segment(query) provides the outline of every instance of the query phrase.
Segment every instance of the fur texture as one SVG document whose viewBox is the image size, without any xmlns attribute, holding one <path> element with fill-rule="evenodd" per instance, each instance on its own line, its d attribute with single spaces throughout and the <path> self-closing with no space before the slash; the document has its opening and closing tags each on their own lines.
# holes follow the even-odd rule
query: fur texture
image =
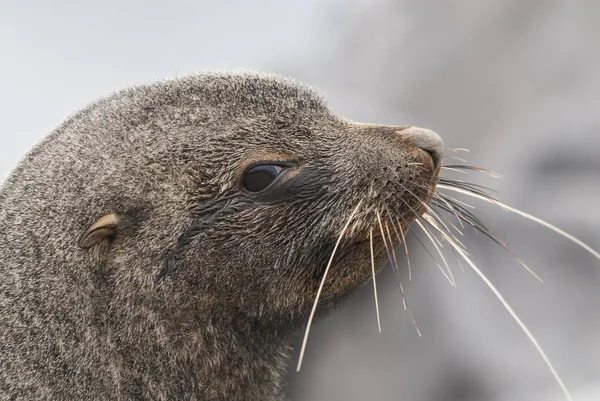
<svg viewBox="0 0 600 401">
<path fill-rule="evenodd" d="M 364 204 L 342 243 L 324 287 L 318 311 L 326 311 L 371 277 L 368 232 L 375 226 L 376 211 L 394 213 L 408 223 L 423 204 L 406 193 L 407 188 L 428 201 L 429 191 L 422 192 L 423 182 L 431 187 L 438 170 L 403 128 L 358 124 L 337 117 L 313 89 L 286 79 L 259 73 L 208 73 L 126 89 L 96 103 L 67 120 L 26 156 L 0 189 L 0 400 L 112 399 L 203 400 L 279 400 L 282 396 L 282 374 L 290 354 L 289 335 L 305 324 L 328 259 L 347 218 L 361 199 Z M 289 167 L 286 176 L 261 193 L 248 193 L 239 184 L 247 167 L 257 162 L 285 163 Z M 82 234 L 100 218 L 113 215 L 114 231 L 87 250 L 79 246 Z M 382 264 L 385 251 L 380 244 L 375 249 L 378 266 Z"/>
</svg>

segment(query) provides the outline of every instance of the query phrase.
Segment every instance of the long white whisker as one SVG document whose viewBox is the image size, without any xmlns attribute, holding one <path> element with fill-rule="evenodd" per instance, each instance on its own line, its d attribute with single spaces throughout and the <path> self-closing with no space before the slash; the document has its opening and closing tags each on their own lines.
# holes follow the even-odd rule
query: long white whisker
<svg viewBox="0 0 600 401">
<path fill-rule="evenodd" d="M 500 179 L 502 180 L 504 178 L 501 174 L 481 168 L 467 165 L 446 165 L 441 167 L 448 170 L 459 171 L 467 173 L 470 171 L 485 174 L 493 178 Z M 462 161 L 466 163 L 463 159 Z"/>
<path fill-rule="evenodd" d="M 464 170 L 456 169 L 448 167 L 442 166 L 441 168 L 445 170 L 450 171 L 457 172 L 463 174 L 467 174 L 468 172 Z"/>
<path fill-rule="evenodd" d="M 466 250 L 466 245 L 465 245 L 453 234 L 451 234 L 452 238 L 465 250 Z M 456 229 L 456 228 L 452 223 L 448 221 L 452 226 Z M 459 232 L 461 235 L 463 234 L 459 231 Z"/>
<path fill-rule="evenodd" d="M 412 272 L 410 260 L 407 247 L 406 239 L 403 231 L 402 230 L 401 226 L 400 225 L 399 230 L 402 238 L 402 242 L 405 250 L 407 261 L 408 271 L 409 277 L 409 281 L 412 281 Z"/>
<path fill-rule="evenodd" d="M 363 202 L 362 198 L 351 214 L 341 232 L 337 240 L 327 265 L 325 270 L 317 292 L 309 318 L 302 345 L 297 368 L 298 373 L 301 368 L 309 334 L 320 296 L 329 270 L 331 266 L 340 243 L 351 222 L 358 211 Z"/>
<path fill-rule="evenodd" d="M 411 311 L 408 307 L 402 283 L 400 279 L 400 274 L 397 275 L 399 288 L 402 297 L 403 305 L 404 310 L 408 312 L 411 318 L 412 322 L 419 337 L 421 337 L 421 333 L 414 317 Z M 411 280 L 412 276 L 410 260 L 408 255 L 408 251 L 405 237 L 403 232 L 402 227 L 398 219 L 398 227 L 406 253 L 409 275 L 409 281 Z M 399 240 L 398 232 L 390 214 L 389 210 L 387 210 L 389 218 L 395 233 Z M 392 244 L 391 234 L 390 233 L 389 228 L 386 221 L 386 228 L 388 235 L 390 238 L 390 244 Z M 398 265 L 396 259 L 394 250 L 392 250 L 394 257 L 394 263 L 396 264 L 396 268 L 398 271 Z M 381 225 L 381 219 L 378 213 L 378 218 L 380 223 L 380 227 L 384 236 L 383 229 Z M 385 244 L 385 237 L 384 242 Z"/>
<path fill-rule="evenodd" d="M 529 273 L 536 279 L 540 282 L 544 283 L 543 279 L 532 269 L 522 260 L 517 256 L 513 254 L 512 255 L 519 264 Z M 508 248 L 504 248 L 507 250 L 508 252 Z"/>
<path fill-rule="evenodd" d="M 396 260 L 395 251 L 393 248 L 393 244 L 390 235 L 390 247 L 388 247 L 386 235 L 383 229 L 383 226 L 380 214 L 377 210 L 376 214 L 378 221 L 383 243 L 391 265 L 392 269 L 395 269 L 396 275 L 398 282 L 401 294 L 405 311 L 407 307 L 407 302 L 405 298 L 401 283 L 400 278 L 399 268 Z M 391 259 L 393 255 L 393 260 Z M 388 231 L 389 234 L 389 228 Z"/>
<path fill-rule="evenodd" d="M 457 199 L 448 195 L 449 194 L 444 194 L 444 196 L 460 205 L 471 209 L 475 209 L 475 207 L 471 205 Z M 442 184 L 438 184 L 435 189 L 440 188 L 444 188 L 446 187 Z"/>
<path fill-rule="evenodd" d="M 404 233 L 403 233 L 401 225 L 399 225 L 398 230 L 392 219 L 392 217 L 388 209 L 388 215 L 393 228 L 396 235 L 398 239 L 403 245 L 405 250 L 407 261 L 409 280 L 410 282 L 412 279 L 412 272 L 410 260 L 407 247 L 406 240 Z M 399 230 L 400 234 L 397 234 Z"/>
<path fill-rule="evenodd" d="M 422 224 L 420 220 L 417 219 L 416 222 L 417 224 L 427 236 L 430 240 L 438 252 L 448 272 L 448 274 L 452 281 L 452 285 L 456 288 L 457 286 L 451 270 L 445 258 L 440 249 L 434 240 L 433 236 L 426 227 Z"/>
<path fill-rule="evenodd" d="M 404 294 L 403 286 L 400 279 L 398 280 L 399 288 L 402 298 L 404 311 L 405 310 L 406 311 L 408 310 L 408 306 L 406 298 Z"/>
<path fill-rule="evenodd" d="M 516 313 L 504 298 L 498 290 L 476 265 L 471 260 L 458 245 L 457 245 L 447 236 L 444 237 L 462 258 L 470 265 L 473 270 L 488 287 L 502 304 L 507 311 L 520 327 L 527 336 L 538 352 L 544 361 L 568 400 L 573 401 L 569 391 L 543 349 L 535 337 Z"/>
<path fill-rule="evenodd" d="M 393 251 L 395 250 L 389 248 L 387 243 L 387 239 L 385 233 L 383 229 L 383 225 L 381 219 L 379 211 L 376 211 L 376 214 L 379 225 L 380 230 L 384 246 L 388 255 L 388 258 L 393 268 L 394 266 L 393 265 L 391 253 L 395 252 Z"/>
<path fill-rule="evenodd" d="M 401 184 L 399 184 L 402 188 L 410 194 L 420 203 L 424 206 L 428 212 L 436 218 L 437 218 L 440 223 L 446 230 L 450 231 L 443 221 L 431 207 L 430 205 L 426 203 L 411 191 L 405 186 Z M 416 214 L 412 207 L 405 202 L 402 202 L 407 206 Z"/>
<path fill-rule="evenodd" d="M 532 269 L 519 257 L 515 254 L 499 239 L 493 234 L 488 232 L 486 235 L 500 246 L 514 258 L 523 268 L 537 280 L 542 283 L 544 282 L 542 278 Z M 466 248 L 458 239 L 456 236 L 452 235 L 453 240 L 461 246 L 467 255 Z M 436 223 L 435 227 L 437 231 L 441 231 L 441 229 Z M 434 218 L 431 218 L 427 221 L 433 221 L 435 224 Z M 482 228 L 476 228 L 476 233 L 478 230 L 482 230 Z M 475 225 L 472 226 L 475 227 Z"/>
<path fill-rule="evenodd" d="M 465 163 L 467 163 L 467 160 L 463 158 L 462 158 L 455 156 L 445 155 L 442 157 L 446 158 L 459 161 Z"/>
<path fill-rule="evenodd" d="M 464 236 L 463 232 L 456 227 L 451 221 L 447 220 L 447 221 L 450 225 L 450 226 L 456 230 L 459 235 Z"/>
<path fill-rule="evenodd" d="M 371 260 L 372 274 L 374 293 L 375 302 L 377 319 L 379 333 L 381 331 L 380 314 L 379 309 L 377 291 L 376 279 L 375 268 L 374 256 L 373 243 L 373 231 L 371 228 L 370 233 L 370 246 Z"/>
<path fill-rule="evenodd" d="M 441 234 L 446 241 L 449 241 L 450 237 L 450 236 L 443 231 L 437 223 L 429 214 L 425 213 L 424 213 L 422 217 L 430 224 L 432 225 L 437 232 Z M 463 249 L 466 255 L 470 256 L 470 254 L 465 250 L 467 249 Z M 457 242 L 455 238 L 451 240 L 456 244 Z"/>
<path fill-rule="evenodd" d="M 464 226 L 456 211 L 456 210 L 453 205 L 452 205 L 445 199 L 436 192 L 433 197 L 435 197 L 443 202 L 452 212 L 455 216 L 458 222 L 464 230 Z M 464 235 L 463 233 L 454 226 L 454 228 L 461 234 L 459 235 Z"/>
<path fill-rule="evenodd" d="M 399 287 L 403 302 L 404 309 L 407 310 L 407 303 L 400 278 L 399 268 L 397 262 L 395 254 L 395 250 L 392 248 L 390 253 L 390 248 L 388 248 L 386 235 L 383 229 L 383 225 L 381 219 L 381 217 L 378 211 L 376 211 L 376 215 L 378 220 L 383 243 L 385 248 L 388 255 L 392 269 L 395 268 L 397 281 L 398 281 Z M 393 243 L 390 234 L 390 247 L 393 247 Z M 386 226 L 389 236 L 389 228 L 387 228 L 387 222 Z M 393 260 L 391 259 L 393 254 Z"/>
<path fill-rule="evenodd" d="M 395 250 L 393 246 L 393 243 L 391 233 L 390 234 L 389 226 L 386 220 L 385 224 L 386 232 L 389 239 L 390 249 L 391 247 L 391 253 L 394 265 L 396 270 L 399 276 L 399 267 L 396 256 Z"/>
<path fill-rule="evenodd" d="M 397 276 L 399 287 L 403 300 L 403 302 L 404 310 L 408 310 L 408 308 L 407 303 L 402 284 L 400 278 L 398 263 L 396 257 L 395 251 L 393 248 L 392 251 L 393 261 L 397 272 Z M 386 231 L 390 240 L 390 244 L 392 244 L 391 234 L 389 230 L 389 227 L 386 220 L 385 224 L 386 230 Z M 393 222 L 392 220 L 392 225 L 394 228 Z M 410 276 L 410 269 L 409 271 L 409 278 Z"/>
<path fill-rule="evenodd" d="M 452 286 L 454 286 L 453 282 L 441 266 L 437 261 L 433 255 L 425 245 L 420 239 L 414 230 L 411 229 L 411 231 L 414 235 L 417 240 L 421 245 L 423 248 L 429 255 L 436 266 Z M 400 222 L 397 216 L 396 219 L 400 226 Z M 402 217 L 401 215 L 400 217 L 405 221 Z M 410 225 L 409 228 L 410 230 Z"/>
<path fill-rule="evenodd" d="M 551 230 L 575 243 L 593 255 L 596 259 L 600 260 L 600 253 L 584 242 L 570 234 L 548 222 L 512 207 L 496 200 L 486 198 L 486 197 L 476 194 L 470 192 L 462 189 L 444 185 L 438 185 L 438 188 L 446 189 L 464 194 L 496 205 L 507 211 L 517 214 L 525 218 L 535 222 Z"/>
<path fill-rule="evenodd" d="M 420 331 L 413 314 L 411 310 L 409 309 L 407 310 L 409 314 L 416 331 L 419 337 L 422 337 L 421 331 Z"/>
<path fill-rule="evenodd" d="M 408 306 L 406 298 L 404 293 L 403 286 L 401 282 L 398 264 L 396 258 L 394 249 L 392 249 L 392 253 L 394 261 L 393 262 L 395 266 L 396 272 L 396 276 L 398 283 L 400 292 L 402 297 L 404 311 L 408 310 Z M 391 235 L 386 221 L 386 230 L 390 239 L 390 245 L 392 245 Z M 380 225 L 381 231 L 383 236 L 384 244 L 386 240 L 381 223 Z M 392 225 L 395 230 L 395 227 L 392 220 Z M 381 218 L 378 216 L 379 220 Z M 391 220 L 391 215 L 390 218 Z M 397 236 L 397 231 L 396 234 Z M 418 332 L 418 327 L 417 330 Z"/>
<path fill-rule="evenodd" d="M 459 256 L 457 252 L 456 252 L 454 248 L 451 248 L 456 258 L 456 262 L 458 263 L 460 268 L 463 273 L 466 273 L 465 269 L 461 261 L 458 257 Z"/>
</svg>

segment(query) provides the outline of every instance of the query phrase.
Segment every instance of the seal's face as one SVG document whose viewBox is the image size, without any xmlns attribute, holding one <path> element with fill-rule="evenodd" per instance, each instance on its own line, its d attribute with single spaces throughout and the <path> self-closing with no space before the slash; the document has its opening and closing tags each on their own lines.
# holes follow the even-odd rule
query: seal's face
<svg viewBox="0 0 600 401">
<path fill-rule="evenodd" d="M 272 319 L 304 317 L 309 311 L 330 259 L 331 263 L 321 294 L 321 305 L 332 304 L 371 277 L 371 258 L 377 268 L 384 263 L 387 251 L 401 241 L 408 224 L 424 211 L 433 193 L 439 171 L 443 143 L 433 132 L 413 127 L 394 127 L 352 123 L 333 114 L 319 95 L 309 88 L 274 76 L 240 74 L 236 75 L 203 75 L 132 90 L 129 95 L 137 105 L 133 115 L 127 116 L 131 129 L 127 143 L 139 150 L 127 163 L 144 172 L 136 175 L 136 204 L 149 204 L 148 219 L 141 223 L 132 236 L 151 236 L 158 221 L 168 233 L 156 243 L 156 249 L 143 251 L 160 257 L 159 263 L 145 272 L 156 278 L 156 285 L 175 289 L 187 303 L 201 302 L 210 303 L 223 310 L 235 309 L 246 315 Z"/>
</svg>

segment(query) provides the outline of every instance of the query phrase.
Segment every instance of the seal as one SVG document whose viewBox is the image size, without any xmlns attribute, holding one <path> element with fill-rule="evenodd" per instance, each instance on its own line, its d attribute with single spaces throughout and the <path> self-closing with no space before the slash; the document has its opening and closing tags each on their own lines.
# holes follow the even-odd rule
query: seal
<svg viewBox="0 0 600 401">
<path fill-rule="evenodd" d="M 0 198 L 0 399 L 48 400 L 52 399 L 281 400 L 285 367 L 290 357 L 290 337 L 312 317 L 318 301 L 318 315 L 324 314 L 372 277 L 371 265 L 383 265 L 390 243 L 375 240 L 387 234 L 398 244 L 409 223 L 427 208 L 436 187 L 444 147 L 441 138 L 431 131 L 410 126 L 387 126 L 356 123 L 333 114 L 320 93 L 304 84 L 270 74 L 251 72 L 211 72 L 124 89 L 77 112 L 29 152 L 2 186 Z"/>
</svg>

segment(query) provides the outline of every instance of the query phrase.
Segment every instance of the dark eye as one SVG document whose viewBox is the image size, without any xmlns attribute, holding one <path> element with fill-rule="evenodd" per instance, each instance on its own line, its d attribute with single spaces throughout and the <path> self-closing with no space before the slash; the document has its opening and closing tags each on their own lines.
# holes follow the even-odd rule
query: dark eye
<svg viewBox="0 0 600 401">
<path fill-rule="evenodd" d="M 265 189 L 272 184 L 279 175 L 284 171 L 285 167 L 278 165 L 270 165 L 266 164 L 264 165 L 258 165 L 247 170 L 242 179 L 242 184 L 244 188 L 250 192 L 259 192 Z"/>
</svg>

